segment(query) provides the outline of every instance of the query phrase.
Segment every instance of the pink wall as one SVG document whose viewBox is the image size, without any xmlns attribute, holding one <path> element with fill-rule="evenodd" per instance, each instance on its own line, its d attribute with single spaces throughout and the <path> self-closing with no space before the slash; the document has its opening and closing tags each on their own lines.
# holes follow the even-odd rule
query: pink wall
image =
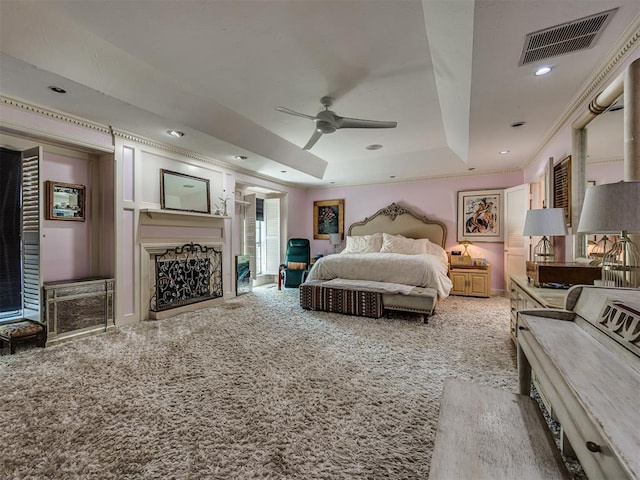
<svg viewBox="0 0 640 480">
<path fill-rule="evenodd" d="M 43 269 L 43 281 L 52 281 L 82 278 L 90 275 L 91 268 L 90 253 L 90 225 L 91 219 L 90 208 L 85 208 L 86 220 L 82 222 L 74 221 L 44 220 L 43 227 L 42 247 Z M 86 185 L 87 207 L 90 200 L 90 194 L 91 190 L 88 160 L 68 157 L 45 151 L 41 171 L 41 188 L 45 191 L 45 181 L 49 180 L 67 183 Z"/>
<path fill-rule="evenodd" d="M 313 240 L 313 219 L 311 214 L 314 201 L 336 199 L 345 199 L 345 232 L 349 225 L 375 213 L 379 209 L 385 207 L 394 202 L 411 207 L 429 218 L 444 222 L 447 228 L 446 250 L 459 249 L 456 239 L 457 191 L 486 189 L 507 188 L 523 183 L 522 171 L 500 174 L 480 175 L 376 185 L 308 190 L 305 203 L 301 203 L 297 213 L 300 217 L 304 216 L 304 231 L 302 236 L 311 239 L 312 256 L 318 253 L 329 253 L 331 249 L 327 240 Z M 476 243 L 468 249 L 472 255 L 486 258 L 492 266 L 492 290 L 503 290 L 503 243 Z"/>
</svg>

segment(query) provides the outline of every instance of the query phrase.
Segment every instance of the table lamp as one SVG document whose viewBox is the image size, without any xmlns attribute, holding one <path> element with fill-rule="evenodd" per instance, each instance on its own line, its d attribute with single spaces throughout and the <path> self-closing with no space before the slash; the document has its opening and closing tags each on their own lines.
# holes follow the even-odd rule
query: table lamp
<svg viewBox="0 0 640 480">
<path fill-rule="evenodd" d="M 638 206 L 640 199 L 640 181 L 630 181 L 595 186 L 587 188 L 577 231 L 581 233 L 602 233 L 617 234 L 621 236 L 604 255 L 602 263 L 602 280 L 605 286 L 624 287 L 640 287 L 640 257 L 637 246 L 629 239 L 628 233 L 640 233 L 640 210 Z"/>
<path fill-rule="evenodd" d="M 467 240 L 465 240 L 459 243 L 459 244 L 463 246 L 464 247 L 464 251 L 462 254 L 463 257 L 469 257 L 471 256 L 468 251 L 469 244 L 470 246 L 473 243 Z"/>
<path fill-rule="evenodd" d="M 523 236 L 542 236 L 542 238 L 538 243 L 534 249 L 534 256 L 533 260 L 536 262 L 555 262 L 555 251 L 548 236 L 565 236 L 567 233 L 563 208 L 544 208 L 542 209 L 533 209 L 526 212 L 525 224 L 523 231 Z"/>
<path fill-rule="evenodd" d="M 338 244 L 339 246 L 342 242 L 342 235 L 339 233 L 330 233 L 329 236 L 329 242 L 332 246 L 334 255 L 336 252 Z"/>
</svg>

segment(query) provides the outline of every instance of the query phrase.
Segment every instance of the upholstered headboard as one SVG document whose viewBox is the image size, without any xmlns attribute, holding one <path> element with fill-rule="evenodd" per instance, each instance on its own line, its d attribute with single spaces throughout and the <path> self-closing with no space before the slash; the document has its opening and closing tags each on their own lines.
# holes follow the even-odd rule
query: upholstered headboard
<svg viewBox="0 0 640 480">
<path fill-rule="evenodd" d="M 398 235 L 402 235 L 408 238 L 427 238 L 433 243 L 445 247 L 447 232 L 445 224 L 439 221 L 430 220 L 423 216 L 418 214 L 408 207 L 403 207 L 393 202 L 392 204 L 379 210 L 373 215 L 351 225 L 348 230 L 348 235 L 352 236 L 365 235 L 379 232 Z"/>
</svg>

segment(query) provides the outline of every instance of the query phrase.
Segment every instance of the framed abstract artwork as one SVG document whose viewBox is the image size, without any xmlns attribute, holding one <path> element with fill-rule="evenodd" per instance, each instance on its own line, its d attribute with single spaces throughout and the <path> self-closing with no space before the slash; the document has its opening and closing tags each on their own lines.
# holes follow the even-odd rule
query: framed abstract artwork
<svg viewBox="0 0 640 480">
<path fill-rule="evenodd" d="M 313 212 L 313 221 L 314 239 L 323 239 L 328 240 L 331 233 L 336 233 L 343 234 L 344 230 L 344 199 L 336 200 L 314 201 Z"/>
<path fill-rule="evenodd" d="M 467 241 L 476 242 L 504 242 L 503 221 L 503 189 L 490 190 L 462 191 L 458 193 L 457 242 Z"/>
</svg>

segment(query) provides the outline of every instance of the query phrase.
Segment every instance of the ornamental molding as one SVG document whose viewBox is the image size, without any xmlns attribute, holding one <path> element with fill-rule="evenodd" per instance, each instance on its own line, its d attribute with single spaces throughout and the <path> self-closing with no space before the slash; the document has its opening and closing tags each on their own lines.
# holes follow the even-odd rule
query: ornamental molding
<svg viewBox="0 0 640 480">
<path fill-rule="evenodd" d="M 23 110 L 55 120 L 60 121 L 99 132 L 107 135 L 111 135 L 111 129 L 107 126 L 92 122 L 57 111 L 45 108 L 31 104 L 6 97 L 0 95 L 0 103 L 15 108 Z"/>
<path fill-rule="evenodd" d="M 560 117 L 551 128 L 548 133 L 544 136 L 539 148 L 532 156 L 530 160 L 521 165 L 520 169 L 524 170 L 530 165 L 537 160 L 542 151 L 548 144 L 570 120 L 570 119 L 585 102 L 588 98 L 592 97 L 595 91 L 599 89 L 605 80 L 609 79 L 611 73 L 632 51 L 640 40 L 640 15 L 629 29 L 629 34 L 624 37 L 611 51 L 616 53 L 609 56 L 609 60 L 600 68 L 595 70 L 601 72 L 593 78 L 587 81 L 587 86 L 581 89 L 568 106 Z"/>
</svg>

